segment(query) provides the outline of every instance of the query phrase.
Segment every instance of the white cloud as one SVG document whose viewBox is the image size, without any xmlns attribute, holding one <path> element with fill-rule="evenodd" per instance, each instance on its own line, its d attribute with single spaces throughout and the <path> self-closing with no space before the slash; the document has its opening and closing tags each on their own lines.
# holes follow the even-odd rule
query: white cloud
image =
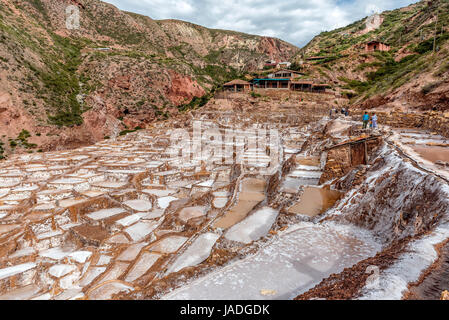
<svg viewBox="0 0 449 320">
<path fill-rule="evenodd" d="M 381 13 L 381 11 L 379 7 L 374 4 L 370 3 L 366 5 L 365 13 L 368 15 L 369 15 L 377 13 Z"/>
<path fill-rule="evenodd" d="M 199 24 L 210 28 L 227 29 L 254 34 L 277 37 L 299 46 L 303 46 L 321 31 L 330 30 L 344 26 L 374 13 L 397 8 L 411 4 L 418 0 L 370 0 L 367 4 L 367 0 L 282 0 L 278 1 L 266 0 L 104 0 L 123 10 L 135 12 L 149 16 L 154 19 L 179 19 Z"/>
</svg>

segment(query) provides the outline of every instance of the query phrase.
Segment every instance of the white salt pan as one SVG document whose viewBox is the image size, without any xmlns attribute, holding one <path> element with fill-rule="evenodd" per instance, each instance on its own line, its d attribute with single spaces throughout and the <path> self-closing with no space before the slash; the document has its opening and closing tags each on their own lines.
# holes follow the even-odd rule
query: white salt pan
<svg viewBox="0 0 449 320">
<path fill-rule="evenodd" d="M 92 185 L 96 187 L 106 188 L 115 189 L 119 189 L 123 187 L 128 183 L 126 182 L 117 182 L 107 181 L 103 181 L 101 182 L 97 182 L 93 184 Z"/>
<path fill-rule="evenodd" d="M 137 223 L 132 226 L 125 229 L 125 232 L 131 237 L 133 241 L 139 241 L 143 239 L 147 236 L 157 227 L 157 223 L 152 221 L 143 221 L 145 222 L 141 222 Z"/>
<path fill-rule="evenodd" d="M 57 247 L 56 248 L 52 248 L 47 250 L 41 251 L 39 254 L 39 256 L 52 259 L 55 260 L 61 260 L 68 256 L 70 253 L 71 255 L 71 251 L 65 251 L 61 249 L 63 248 Z"/>
<path fill-rule="evenodd" d="M 0 269 L 0 280 L 3 279 L 19 274 L 34 268 L 36 267 L 36 264 L 34 263 L 24 263 L 26 264 L 17 265 L 15 266 L 2 269 Z"/>
<path fill-rule="evenodd" d="M 131 200 L 124 202 L 124 204 L 134 210 L 142 212 L 151 210 L 152 209 L 152 205 L 151 202 L 145 200 L 141 200 L 137 199 L 139 200 Z"/>
<path fill-rule="evenodd" d="M 17 251 L 9 256 L 9 258 L 17 258 L 31 255 L 35 253 L 37 251 L 32 247 L 27 247 Z"/>
<path fill-rule="evenodd" d="M 117 259 L 123 261 L 131 261 L 135 259 L 140 252 L 142 248 L 146 246 L 149 243 L 142 242 L 144 243 L 139 243 L 132 245 L 122 252 Z"/>
<path fill-rule="evenodd" d="M 225 237 L 229 240 L 240 242 L 247 244 L 257 240 L 266 235 L 271 228 L 276 219 L 279 212 L 269 207 L 264 207 L 245 219 L 241 222 L 237 224 L 232 227 L 226 232 Z"/>
<path fill-rule="evenodd" d="M 60 278 L 72 272 L 76 269 L 76 266 L 72 265 L 60 264 L 62 265 L 56 265 L 52 266 L 49 270 L 49 274 L 53 276 L 53 277 Z"/>
<path fill-rule="evenodd" d="M 92 252 L 88 251 L 76 251 L 69 255 L 69 257 L 73 259 L 75 261 L 79 263 L 85 263 L 88 258 L 92 255 Z"/>
<path fill-rule="evenodd" d="M 309 178 L 320 178 L 322 174 L 322 172 L 312 171 L 298 170 L 295 170 L 290 174 L 288 175 L 292 177 Z"/>
<path fill-rule="evenodd" d="M 145 193 L 159 197 L 163 197 L 171 195 L 177 192 L 174 190 L 170 190 L 152 189 L 146 189 L 141 191 L 144 193 Z"/>
<path fill-rule="evenodd" d="M 5 294 L 0 296 L 0 301 L 9 300 L 27 300 L 31 298 L 35 295 L 40 291 L 40 289 L 37 285 L 33 284 L 20 288 L 18 288 Z"/>
<path fill-rule="evenodd" d="M 208 188 L 212 187 L 212 186 L 214 182 L 214 180 L 210 180 L 197 184 L 197 186 L 202 187 L 210 187 Z"/>
<path fill-rule="evenodd" d="M 195 299 L 202 300 L 221 300 L 274 299 L 289 300 L 312 288 L 333 273 L 340 273 L 344 268 L 352 266 L 357 262 L 375 254 L 381 246 L 373 242 L 368 232 L 358 229 L 329 223 L 328 225 L 316 225 L 312 223 L 300 223 L 296 227 L 282 233 L 278 237 L 259 250 L 257 254 L 235 262 L 188 284 L 162 298 L 185 300 Z M 265 296 L 260 293 L 265 289 L 276 291 L 275 295 Z"/>
<path fill-rule="evenodd" d="M 131 225 L 135 223 L 141 219 L 141 218 L 139 215 L 135 214 L 134 215 L 130 215 L 124 218 L 117 221 L 117 224 L 122 225 L 120 226 L 126 227 Z"/>
<path fill-rule="evenodd" d="M 107 300 L 111 299 L 114 294 L 117 294 L 121 292 L 129 292 L 134 290 L 133 288 L 127 285 L 120 282 L 108 282 L 110 283 L 106 283 L 101 286 L 97 288 L 89 294 L 89 298 L 93 300 Z"/>
<path fill-rule="evenodd" d="M 159 208 L 165 209 L 169 206 L 171 202 L 178 200 L 178 198 L 173 197 L 169 196 L 167 197 L 160 198 L 157 200 Z"/>
<path fill-rule="evenodd" d="M 125 279 L 125 281 L 130 282 L 132 282 L 136 280 L 145 274 L 152 266 L 161 256 L 162 255 L 146 252 L 141 255 L 138 261 L 132 268 L 128 274 Z"/>
<path fill-rule="evenodd" d="M 94 220 L 100 220 L 108 218 L 122 213 L 126 212 L 124 209 L 120 208 L 108 208 L 110 209 L 106 209 L 100 210 L 86 215 L 90 218 Z"/>
<path fill-rule="evenodd" d="M 106 268 L 104 267 L 93 267 L 95 268 L 91 268 L 85 276 L 80 283 L 80 285 L 84 287 L 85 286 L 89 285 L 92 281 L 106 270 Z"/>
<path fill-rule="evenodd" d="M 151 246 L 150 250 L 153 251 L 164 253 L 172 253 L 177 251 L 188 239 L 188 238 L 181 236 L 172 236 L 163 239 L 155 243 L 155 244 Z"/>
<path fill-rule="evenodd" d="M 184 208 L 180 211 L 179 216 L 179 217 L 182 221 L 186 222 L 191 219 L 203 216 L 206 214 L 206 207 L 202 206 L 198 206 L 196 207 L 192 207 Z"/>
<path fill-rule="evenodd" d="M 186 267 L 194 266 L 202 262 L 208 258 L 213 247 L 215 243 L 220 236 L 216 234 L 212 233 L 206 233 L 199 236 L 187 250 L 180 256 L 176 260 L 170 267 L 167 272 L 168 274 L 173 272 L 177 272 L 182 269 Z"/>
<path fill-rule="evenodd" d="M 111 257 L 106 255 L 101 255 L 96 265 L 99 266 L 108 265 L 110 263 L 111 259 Z"/>
</svg>

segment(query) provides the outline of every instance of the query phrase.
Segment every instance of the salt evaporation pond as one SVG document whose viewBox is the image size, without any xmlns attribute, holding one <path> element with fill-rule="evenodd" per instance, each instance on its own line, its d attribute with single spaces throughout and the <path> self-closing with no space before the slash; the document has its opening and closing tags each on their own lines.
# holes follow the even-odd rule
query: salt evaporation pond
<svg viewBox="0 0 449 320">
<path fill-rule="evenodd" d="M 374 255 L 380 250 L 381 246 L 373 240 L 368 232 L 349 226 L 340 225 L 330 222 L 321 225 L 307 222 L 302 222 L 281 233 L 264 247 L 256 254 L 217 270 L 182 287 L 163 297 L 164 300 L 282 300 L 292 299 L 310 289 L 332 274 L 342 272 L 344 268 L 350 267 L 358 262 Z M 266 291 L 274 293 L 271 295 L 263 295 Z"/>
</svg>

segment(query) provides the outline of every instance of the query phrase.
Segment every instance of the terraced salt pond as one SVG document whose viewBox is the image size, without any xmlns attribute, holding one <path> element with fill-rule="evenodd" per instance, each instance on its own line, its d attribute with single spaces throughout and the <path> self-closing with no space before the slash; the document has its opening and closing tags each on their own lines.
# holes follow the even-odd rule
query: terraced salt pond
<svg viewBox="0 0 449 320">
<path fill-rule="evenodd" d="M 236 244 L 246 244 L 264 238 L 273 226 L 279 212 L 272 209 L 255 210 L 266 199 L 267 175 L 257 175 L 258 168 L 267 167 L 270 160 L 266 152 L 266 146 L 244 149 L 242 171 L 254 172 L 252 178 L 240 172 L 241 177 L 237 183 L 237 191 L 230 187 L 237 177 L 231 177 L 233 169 L 231 164 L 210 162 L 206 164 L 207 157 L 197 162 L 173 161 L 169 154 L 170 130 L 159 129 L 154 132 L 141 131 L 114 140 L 104 141 L 92 146 L 69 151 L 16 156 L 0 163 L 0 289 L 0 297 L 7 299 L 108 299 L 121 292 L 131 293 L 150 284 L 154 276 L 175 274 L 189 268 L 194 268 L 206 261 L 223 241 L 231 241 Z M 287 152 L 299 150 L 302 142 L 291 141 L 286 137 L 289 146 Z M 247 128 L 243 127 L 237 131 L 244 135 Z M 236 143 L 237 147 L 244 148 L 245 142 Z M 294 130 L 294 137 L 303 135 Z M 250 139 L 257 138 L 252 132 Z"/>
<path fill-rule="evenodd" d="M 342 195 L 340 192 L 324 188 L 312 187 L 306 187 L 301 197 L 300 201 L 290 208 L 288 209 L 289 213 L 304 215 L 311 217 L 313 217 L 323 213 L 334 205 L 336 201 L 340 199 Z"/>
<path fill-rule="evenodd" d="M 449 148 L 445 147 L 433 146 L 417 146 L 413 148 L 422 158 L 423 158 L 434 163 L 438 161 L 440 161 L 449 162 Z"/>
<path fill-rule="evenodd" d="M 243 220 L 254 207 L 258 204 L 265 199 L 264 191 L 266 184 L 265 180 L 255 179 L 245 179 L 241 184 L 241 190 L 238 197 L 238 202 L 220 219 L 216 222 L 214 226 L 218 228 L 226 229 L 230 227 Z"/>
<path fill-rule="evenodd" d="M 163 297 L 168 300 L 241 300 L 254 299 L 258 300 L 271 299 L 291 299 L 311 288 L 333 273 L 337 273 L 359 261 L 376 254 L 380 247 L 367 233 L 360 230 L 333 224 L 318 225 L 311 223 L 304 222 L 288 229 L 266 245 L 259 252 L 240 261 L 235 262 L 208 275 L 194 281 Z M 265 292 L 271 292 L 271 295 L 264 295 Z"/>
<path fill-rule="evenodd" d="M 419 163 L 419 165 L 430 170 L 449 180 L 449 139 L 442 136 L 419 130 L 413 130 L 397 129 L 393 130 L 393 134 L 390 139 L 392 141 L 396 144 L 410 157 L 416 159 Z"/>
<path fill-rule="evenodd" d="M 152 129 L 101 142 L 92 146 L 69 151 L 15 156 L 0 163 L 0 299 L 115 299 L 119 293 L 135 299 L 145 298 L 148 289 L 159 288 L 152 298 L 213 299 L 290 299 L 312 287 L 326 277 L 375 254 L 381 248 L 368 233 L 352 227 L 329 222 L 322 224 L 310 218 L 321 214 L 339 200 L 339 193 L 319 185 L 323 169 L 319 152 L 301 152 L 304 141 L 310 136 L 308 129 L 297 126 L 298 117 L 282 117 L 277 114 L 274 120 L 262 115 L 238 113 L 220 115 L 197 113 L 206 129 L 218 126 L 222 132 L 231 126 L 248 139 L 255 139 L 253 117 L 258 117 L 257 128 L 270 125 L 278 129 L 282 137 L 279 153 L 281 161 L 270 171 L 261 170 L 269 167 L 270 153 L 266 151 L 272 144 L 264 144 L 260 147 L 248 146 L 239 139 L 234 146 L 243 149 L 243 163 L 235 164 L 222 163 L 205 155 L 189 161 L 172 160 L 170 154 L 170 128 L 162 123 Z M 291 170 L 275 185 L 272 178 L 283 169 L 283 162 L 294 158 Z M 205 147 L 217 146 L 217 141 L 208 141 Z M 196 137 L 184 143 L 194 143 Z"/>
</svg>

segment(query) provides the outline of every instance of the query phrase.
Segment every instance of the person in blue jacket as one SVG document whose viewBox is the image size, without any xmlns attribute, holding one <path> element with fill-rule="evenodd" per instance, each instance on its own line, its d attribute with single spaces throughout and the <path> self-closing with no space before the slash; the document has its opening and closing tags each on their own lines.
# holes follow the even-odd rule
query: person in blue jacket
<svg viewBox="0 0 449 320">
<path fill-rule="evenodd" d="M 369 114 L 366 111 L 365 114 L 363 116 L 363 129 L 367 129 L 367 128 L 370 118 Z"/>
</svg>

